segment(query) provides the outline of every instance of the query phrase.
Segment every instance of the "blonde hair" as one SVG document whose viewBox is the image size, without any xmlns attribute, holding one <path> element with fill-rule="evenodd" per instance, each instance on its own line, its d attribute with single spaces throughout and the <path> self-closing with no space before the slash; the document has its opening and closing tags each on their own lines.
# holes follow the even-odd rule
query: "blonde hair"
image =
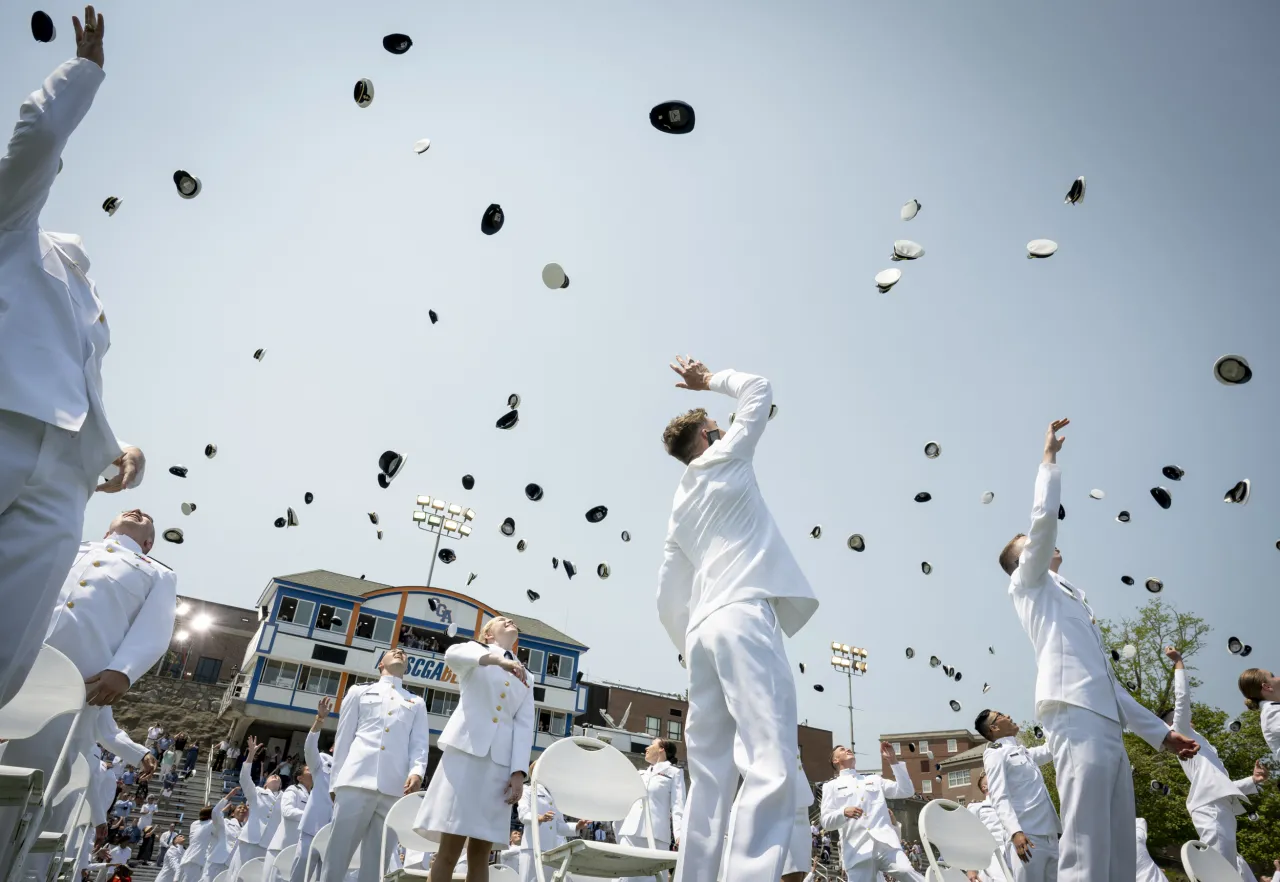
<svg viewBox="0 0 1280 882">
<path fill-rule="evenodd" d="M 693 452 L 698 435 L 707 419 L 707 411 L 701 408 L 691 410 L 672 419 L 664 430 L 663 437 L 664 447 L 669 454 L 687 465 L 695 458 Z"/>
<path fill-rule="evenodd" d="M 1270 679 L 1269 672 L 1259 668 L 1253 668 L 1245 670 L 1239 677 L 1238 686 L 1245 699 L 1245 706 L 1250 710 L 1259 710 L 1263 687 Z"/>
<path fill-rule="evenodd" d="M 1025 538 L 1026 534 L 1018 533 L 1003 548 L 999 558 L 1000 565 L 1007 575 L 1011 576 L 1017 570 L 1022 549 L 1018 544 L 1019 540 Z"/>
<path fill-rule="evenodd" d="M 487 621 L 482 627 L 478 635 L 480 643 L 488 643 L 493 636 L 493 629 L 500 620 L 505 617 L 495 616 Z"/>
</svg>

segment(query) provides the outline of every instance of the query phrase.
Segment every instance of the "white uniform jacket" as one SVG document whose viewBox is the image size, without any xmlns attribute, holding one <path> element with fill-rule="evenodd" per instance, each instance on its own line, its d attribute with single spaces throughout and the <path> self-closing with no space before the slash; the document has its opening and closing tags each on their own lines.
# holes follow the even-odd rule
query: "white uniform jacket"
<svg viewBox="0 0 1280 882">
<path fill-rule="evenodd" d="M 243 824 L 238 837 L 240 841 L 265 848 L 269 845 L 281 820 L 280 801 L 280 794 L 255 785 L 252 776 L 252 763 L 247 761 L 242 765 L 239 779 L 242 792 L 249 810 L 248 816 Z"/>
<path fill-rule="evenodd" d="M 90 783 L 86 792 L 86 798 L 90 811 L 90 822 L 94 827 L 107 822 L 107 812 L 115 795 L 117 780 L 106 763 L 102 761 L 100 749 L 95 746 L 90 752 Z"/>
<path fill-rule="evenodd" d="M 185 852 L 181 860 L 181 865 L 195 864 L 201 866 L 205 865 L 212 838 L 214 821 L 220 816 L 228 804 L 228 800 L 224 798 L 215 805 L 211 820 L 207 821 L 197 820 L 190 825 Z"/>
<path fill-rule="evenodd" d="M 489 654 L 502 655 L 505 651 L 495 644 L 486 645 L 470 641 L 449 646 L 445 654 L 446 662 L 459 677 L 460 701 L 438 739 L 439 746 L 453 748 L 475 756 L 489 756 L 494 762 L 508 767 L 511 773 L 522 772 L 527 774 L 534 737 L 534 702 L 531 688 L 497 665 L 480 666 L 480 659 Z"/>
<path fill-rule="evenodd" d="M 213 825 L 207 863 L 212 864 L 224 865 L 230 863 L 232 853 L 236 847 L 241 827 L 240 822 L 233 817 L 217 815 L 213 819 Z"/>
<path fill-rule="evenodd" d="M 299 832 L 313 836 L 324 826 L 332 820 L 333 804 L 330 795 L 330 786 L 332 770 L 332 755 L 319 751 L 319 732 L 309 732 L 304 743 L 304 756 L 311 773 L 313 786 L 306 803 L 299 825 Z"/>
<path fill-rule="evenodd" d="M 1200 746 L 1199 752 L 1190 759 L 1179 759 L 1190 785 L 1186 803 L 1189 812 L 1224 799 L 1231 805 L 1233 814 L 1239 815 L 1245 812 L 1241 797 L 1257 793 L 1257 787 L 1251 775 L 1235 782 L 1231 781 L 1215 747 L 1202 735 L 1193 729 L 1191 723 L 1191 705 L 1188 680 L 1185 669 L 1175 669 L 1174 676 L 1175 703 L 1173 729 L 1181 734 L 1196 740 Z"/>
<path fill-rule="evenodd" d="M 891 820 L 886 800 L 906 798 L 914 795 L 914 787 L 905 763 L 898 762 L 891 766 L 893 781 L 887 780 L 879 775 L 863 775 L 852 769 L 842 770 L 836 778 L 824 783 L 820 811 L 824 830 L 839 830 L 843 863 L 847 869 L 874 854 L 876 842 L 894 848 L 901 848 L 900 837 Z M 858 819 L 844 817 L 843 810 L 850 806 L 861 808 L 864 814 Z"/>
<path fill-rule="evenodd" d="M 340 712 L 334 748 L 330 792 L 343 787 L 353 787 L 399 797 L 403 795 L 405 782 L 411 774 L 425 776 L 429 747 L 429 724 L 423 699 L 405 690 L 399 677 L 383 676 L 376 682 L 353 687 L 345 694 Z M 462 706 L 453 714 L 456 719 Z"/>
<path fill-rule="evenodd" d="M 965 807 L 981 821 L 994 838 L 998 845 L 1002 846 L 1010 839 L 994 807 L 987 798 L 981 801 L 968 803 Z"/>
<path fill-rule="evenodd" d="M 140 766 L 142 759 L 150 752 L 144 747 L 131 740 L 115 721 L 111 706 L 97 708 L 85 707 L 84 713 L 97 712 L 95 739 L 97 743 L 128 763 Z"/>
<path fill-rule="evenodd" d="M 128 677 L 131 685 L 166 653 L 172 636 L 176 611 L 176 574 L 167 566 L 141 553 L 141 548 L 129 537 L 113 534 L 105 539 L 82 543 L 74 563 L 65 580 L 44 641 L 68 656 L 85 679 L 105 670 L 116 670 Z"/>
<path fill-rule="evenodd" d="M 297 843 L 299 839 L 300 823 L 309 800 L 309 793 L 306 787 L 300 784 L 294 784 L 286 788 L 281 798 L 281 820 L 268 846 L 268 851 L 277 852 L 290 845 Z"/>
<path fill-rule="evenodd" d="M 169 847 L 165 854 L 161 870 L 154 882 L 177 882 L 179 868 L 185 855 L 185 846 L 178 845 Z"/>
<path fill-rule="evenodd" d="M 654 839 L 660 842 L 670 842 L 669 837 L 674 834 L 677 841 L 682 837 L 685 796 L 684 770 L 664 760 L 638 771 L 647 791 Z M 614 824 L 615 837 L 637 837 L 644 841 L 646 834 L 643 802 L 636 801 L 626 818 Z"/>
<path fill-rule="evenodd" d="M 575 831 L 565 820 L 563 815 L 556 807 L 555 802 L 550 793 L 545 787 L 540 784 L 536 786 L 537 796 L 535 801 L 532 785 L 524 787 L 517 808 L 518 819 L 525 826 L 521 846 L 531 849 L 533 845 L 532 826 L 537 821 L 537 817 L 549 811 L 554 812 L 553 820 L 539 824 L 539 846 L 544 852 L 564 843 Z"/>
<path fill-rule="evenodd" d="M 659 617 L 679 653 L 686 653 L 686 634 L 712 613 L 734 602 L 769 599 L 783 632 L 791 637 L 807 622 L 818 606 L 818 601 L 770 513 L 757 482 L 753 463 L 754 453 L 767 422 L 773 395 L 768 379 L 727 369 L 714 374 L 709 389 L 736 397 L 737 417 L 722 438 L 687 466 L 676 491 L 659 578 L 657 601 Z"/>
<path fill-rule="evenodd" d="M 1110 656 L 1084 593 L 1049 569 L 1055 547 L 1061 490 L 1060 470 L 1056 464 L 1041 464 L 1037 475 L 1031 523 L 1027 541 L 1008 589 L 1019 619 L 1034 648 L 1037 662 L 1036 701 L 1037 715 L 1045 702 L 1057 702 L 1087 709 L 1128 728 L 1159 751 L 1169 730 L 1160 718 L 1138 703 L 1116 680 L 1111 667 Z"/>
<path fill-rule="evenodd" d="M 88 111 L 105 76 L 103 69 L 88 59 L 74 59 L 61 64 L 21 107 L 20 117 L 0 164 L 0 317 L 0 411 L 13 411 L 68 430 L 91 432 L 84 440 L 85 471 L 97 475 L 119 456 L 125 444 L 116 439 L 108 425 L 102 403 L 102 360 L 110 344 L 110 330 L 94 285 L 85 275 L 90 265 L 79 236 L 43 232 L 38 218 L 58 173 L 61 152 Z M 99 419 L 86 423 L 89 412 L 96 412 Z"/>
<path fill-rule="evenodd" d="M 1039 766 L 1052 762 L 1052 752 L 1046 744 L 1027 748 L 1011 735 L 998 740 L 982 754 L 983 764 L 988 783 L 988 801 L 1005 829 L 999 841 L 1008 841 L 1018 832 L 1048 836 L 1058 836 L 1063 830 L 1045 783 Z"/>
<path fill-rule="evenodd" d="M 1260 723 L 1265 740 L 1275 762 L 1280 764 L 1280 702 L 1265 701 L 1260 703 Z"/>
</svg>

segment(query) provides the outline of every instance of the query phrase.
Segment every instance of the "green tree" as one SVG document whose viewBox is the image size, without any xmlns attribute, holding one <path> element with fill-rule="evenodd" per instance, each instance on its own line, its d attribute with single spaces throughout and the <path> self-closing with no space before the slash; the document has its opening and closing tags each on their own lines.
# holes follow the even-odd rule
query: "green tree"
<svg viewBox="0 0 1280 882">
<path fill-rule="evenodd" d="M 1116 623 L 1105 620 L 1099 623 L 1106 644 L 1113 652 L 1113 668 L 1119 680 L 1141 704 L 1156 713 L 1173 706 L 1173 666 L 1163 654 L 1165 646 L 1173 646 L 1183 655 L 1193 696 L 1201 682 L 1194 677 L 1189 659 L 1204 647 L 1204 639 L 1211 629 L 1204 619 L 1192 613 L 1180 612 L 1159 598 L 1154 598 L 1141 608 L 1135 619 L 1125 618 Z M 1135 651 L 1132 658 L 1125 658 L 1126 646 L 1132 646 Z"/>
</svg>

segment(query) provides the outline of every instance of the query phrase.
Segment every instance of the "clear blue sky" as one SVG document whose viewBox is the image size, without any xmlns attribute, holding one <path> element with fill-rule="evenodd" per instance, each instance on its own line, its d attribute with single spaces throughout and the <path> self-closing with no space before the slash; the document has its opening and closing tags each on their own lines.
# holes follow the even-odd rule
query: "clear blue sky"
<svg viewBox="0 0 1280 882">
<path fill-rule="evenodd" d="M 133 1 L 107 4 L 106 80 L 42 215 L 45 228 L 83 234 L 113 329 L 105 395 L 114 427 L 148 453 L 149 475 L 140 491 L 90 503 L 85 536 L 95 537 L 124 502 L 186 529 L 186 545 L 158 547 L 187 595 L 250 605 L 271 576 L 320 567 L 400 585 L 424 581 L 431 542 L 409 522 L 414 495 L 425 492 L 475 507 L 480 527 L 434 579 L 492 604 L 543 619 L 589 644 L 588 675 L 676 691 L 686 682 L 654 611 L 655 577 L 678 466 L 659 446 L 665 421 L 690 406 L 727 418 L 729 399 L 677 390 L 666 364 L 677 352 L 771 377 L 779 410 L 756 456 L 763 491 L 823 603 L 819 614 L 787 647 L 810 671 L 797 679 L 801 716 L 845 738 L 844 686 L 828 665 L 830 639 L 868 646 L 872 674 L 855 684 L 862 753 L 875 732 L 968 725 L 987 703 L 1030 718 L 1035 665 L 995 560 L 1008 536 L 1026 526 L 1044 425 L 1071 416 L 1064 453 L 1064 570 L 1107 617 L 1125 616 L 1147 599 L 1141 579 L 1160 576 L 1168 602 L 1207 616 L 1215 628 L 1200 697 L 1234 710 L 1240 661 L 1224 651 L 1230 633 L 1255 645 L 1254 662 L 1269 665 L 1279 530 L 1275 341 L 1280 322 L 1271 257 L 1278 230 L 1276 6 L 1268 3 L 1015 3 L 455 4 L 219 3 L 216 8 Z M 0 11 L 0 99 L 9 112 L 74 48 L 69 17 L 78 7 L 59 0 L 57 43 L 32 42 L 26 5 Z M 871 286 L 897 238 L 918 240 L 927 251 L 889 295 Z M 648 108 L 673 97 L 695 105 L 696 132 L 671 138 L 648 126 Z M 1209 370 L 1224 352 L 1245 353 L 1256 371 L 1250 386 L 1223 388 Z M 1147 492 L 1170 462 L 1188 471 L 1166 512 Z M 389 447 L 410 457 L 390 491 L 375 485 L 377 455 Z M 199 199 L 179 200 L 170 177 L 180 167 L 204 180 Z M 493 428 L 511 391 L 525 399 L 516 431 Z M 1248 507 L 1222 505 L 1222 492 L 1248 476 L 1256 494 Z M 573 286 L 549 292 L 539 274 L 549 260 L 564 264 Z M 508 213 L 497 237 L 480 235 L 480 214 L 493 201 Z M 1024 260 L 1025 242 L 1045 236 L 1061 243 L 1052 260 Z M 411 52 L 394 58 L 379 44 L 393 30 L 413 36 Z M 373 106 L 359 110 L 350 94 L 360 76 L 375 82 Z M 509 515 L 531 547 L 521 556 L 497 527 Z M 965 673 L 958 685 L 926 667 L 932 652 Z M 1078 174 L 1090 184 L 1083 206 L 1061 204 Z M 271 527 L 291 504 L 303 521 L 296 531 Z M 580 566 L 572 583 L 548 564 L 552 554 Z M 925 207 L 909 224 L 897 212 L 912 197 Z M 845 550 L 845 535 L 865 534 L 865 554 Z M 386 539 L 377 542 L 366 511 L 381 513 Z M 611 508 L 600 526 L 582 517 L 595 504 Z M 98 206 L 111 194 L 125 203 L 111 219 Z M 545 486 L 543 502 L 523 499 L 528 481 Z M 941 459 L 924 459 L 925 441 L 942 443 Z M 185 482 L 165 473 L 176 462 L 192 469 Z"/>
</svg>

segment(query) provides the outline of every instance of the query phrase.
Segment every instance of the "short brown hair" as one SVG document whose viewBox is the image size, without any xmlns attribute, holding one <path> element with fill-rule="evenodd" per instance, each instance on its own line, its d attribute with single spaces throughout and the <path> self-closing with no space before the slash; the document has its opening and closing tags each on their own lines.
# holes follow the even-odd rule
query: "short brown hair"
<svg viewBox="0 0 1280 882">
<path fill-rule="evenodd" d="M 696 408 L 672 419 L 664 430 L 663 441 L 667 453 L 687 465 L 694 459 L 693 452 L 698 435 L 706 420 L 707 414 L 705 408 Z"/>
<path fill-rule="evenodd" d="M 1021 550 L 1017 545 L 1019 539 L 1025 538 L 1026 534 L 1018 533 L 1006 544 L 1001 553 L 999 559 L 1000 565 L 1007 575 L 1012 576 L 1018 567 Z"/>
<path fill-rule="evenodd" d="M 1258 710 L 1262 699 L 1262 686 L 1270 680 L 1269 672 L 1259 668 L 1254 668 L 1244 671 L 1239 677 L 1238 686 L 1245 699 L 1245 705 L 1250 710 Z"/>
</svg>

